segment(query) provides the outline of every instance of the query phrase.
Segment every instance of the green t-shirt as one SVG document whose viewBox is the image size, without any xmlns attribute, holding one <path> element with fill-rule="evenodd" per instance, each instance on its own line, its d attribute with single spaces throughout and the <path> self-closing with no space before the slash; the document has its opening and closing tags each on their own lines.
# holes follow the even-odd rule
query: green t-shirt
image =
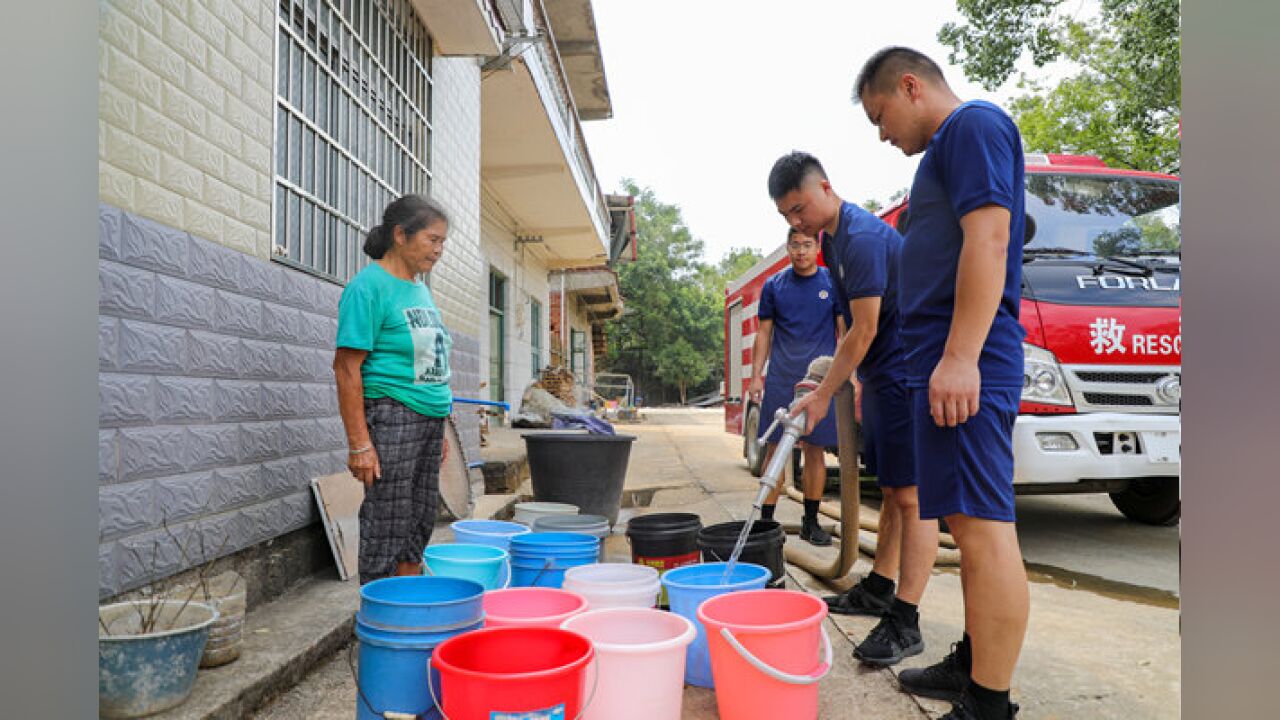
<svg viewBox="0 0 1280 720">
<path fill-rule="evenodd" d="M 452 339 L 444 325 L 429 288 L 419 280 L 409 281 L 394 277 L 374 261 L 362 270 L 347 284 L 340 298 L 336 346 L 369 351 L 361 367 L 364 398 L 390 397 L 418 413 L 431 417 L 445 417 L 451 412 L 452 394 L 448 384 L 451 374 L 449 360 Z"/>
</svg>

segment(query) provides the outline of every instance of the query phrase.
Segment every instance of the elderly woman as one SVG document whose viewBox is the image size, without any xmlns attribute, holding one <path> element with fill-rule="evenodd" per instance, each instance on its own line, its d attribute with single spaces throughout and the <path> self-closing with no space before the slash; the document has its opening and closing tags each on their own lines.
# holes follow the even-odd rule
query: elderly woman
<svg viewBox="0 0 1280 720">
<path fill-rule="evenodd" d="M 340 411 L 349 443 L 348 469 L 366 488 L 360 511 L 359 575 L 361 584 L 383 577 L 421 573 L 421 554 L 430 539 L 437 511 L 439 473 L 444 451 L 444 423 L 451 410 L 449 353 L 452 343 L 429 288 L 417 277 L 430 272 L 442 255 L 449 222 L 438 204 L 418 195 L 407 195 L 390 203 L 383 212 L 382 223 L 370 230 L 363 251 L 374 260 L 348 283 L 341 296 L 334 367 Z"/>
</svg>

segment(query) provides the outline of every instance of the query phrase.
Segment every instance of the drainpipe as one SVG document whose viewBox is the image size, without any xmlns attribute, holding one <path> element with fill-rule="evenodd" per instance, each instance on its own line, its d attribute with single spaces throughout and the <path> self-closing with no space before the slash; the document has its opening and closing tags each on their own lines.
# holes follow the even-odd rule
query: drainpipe
<svg viewBox="0 0 1280 720">
<path fill-rule="evenodd" d="M 561 342 L 562 356 L 561 358 L 562 366 L 566 367 L 571 365 L 571 348 L 566 347 L 568 342 L 566 333 L 567 329 L 567 307 L 566 284 L 566 274 L 564 270 L 560 270 L 560 295 L 561 317 L 559 331 Z M 569 360 L 566 360 L 566 349 L 568 353 Z"/>
</svg>

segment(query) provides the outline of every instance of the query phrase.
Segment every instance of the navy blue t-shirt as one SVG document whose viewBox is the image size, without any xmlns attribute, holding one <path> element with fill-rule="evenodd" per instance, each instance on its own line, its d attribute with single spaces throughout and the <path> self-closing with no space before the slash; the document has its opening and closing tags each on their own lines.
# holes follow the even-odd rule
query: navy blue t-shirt
<svg viewBox="0 0 1280 720">
<path fill-rule="evenodd" d="M 836 344 L 836 314 L 838 309 L 833 285 L 827 269 L 819 266 L 814 274 L 806 277 L 796 274 L 792 268 L 788 267 L 768 278 L 764 284 L 758 306 L 759 320 L 773 320 L 773 327 L 766 385 L 784 384 L 789 388 L 804 377 L 810 361 L 819 356 L 833 354 Z"/>
<path fill-rule="evenodd" d="M 822 249 L 824 261 L 835 275 L 840 310 L 848 328 L 852 323 L 849 302 L 860 298 L 878 296 L 881 300 L 876 334 L 857 370 L 859 379 L 864 382 L 890 382 L 904 379 L 903 351 L 899 334 L 900 324 L 898 305 L 898 266 L 903 240 L 897 231 L 879 218 L 862 208 L 849 202 L 842 202 L 839 224 L 833 236 L 823 232 Z"/>
<path fill-rule="evenodd" d="M 1018 388 L 1022 387 L 1024 330 L 1019 321 L 1022 252 L 1025 222 L 1024 160 L 1019 132 L 1010 117 L 993 104 L 983 101 L 971 101 L 956 107 L 933 136 L 918 167 L 909 196 L 910 219 L 900 259 L 900 308 L 909 386 L 925 387 L 942 356 L 954 312 L 956 278 L 963 237 L 960 219 L 970 212 L 992 203 L 1009 209 L 1011 216 L 1004 288 L 998 309 L 978 360 L 982 387 Z"/>
</svg>

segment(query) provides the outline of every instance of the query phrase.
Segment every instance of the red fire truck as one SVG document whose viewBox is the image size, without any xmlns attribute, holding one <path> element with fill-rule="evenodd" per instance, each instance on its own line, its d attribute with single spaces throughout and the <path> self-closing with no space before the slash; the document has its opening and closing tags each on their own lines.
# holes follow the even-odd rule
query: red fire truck
<svg viewBox="0 0 1280 720">
<path fill-rule="evenodd" d="M 1181 312 L 1180 307 L 1180 185 L 1176 176 L 1110 168 L 1092 156 L 1026 155 L 1026 232 L 1020 319 L 1026 330 L 1022 401 L 1014 432 L 1015 488 L 1018 494 L 1108 492 L 1117 508 L 1132 520 L 1152 524 L 1174 524 L 1180 517 Z M 757 475 L 763 454 L 757 435 L 770 421 L 749 398 L 752 344 L 758 327 L 757 306 L 764 280 L 788 264 L 782 245 L 725 289 L 725 429 L 744 436 L 743 454 Z M 882 219 L 904 233 L 911 219 L 907 200 L 879 214 Z"/>
</svg>

